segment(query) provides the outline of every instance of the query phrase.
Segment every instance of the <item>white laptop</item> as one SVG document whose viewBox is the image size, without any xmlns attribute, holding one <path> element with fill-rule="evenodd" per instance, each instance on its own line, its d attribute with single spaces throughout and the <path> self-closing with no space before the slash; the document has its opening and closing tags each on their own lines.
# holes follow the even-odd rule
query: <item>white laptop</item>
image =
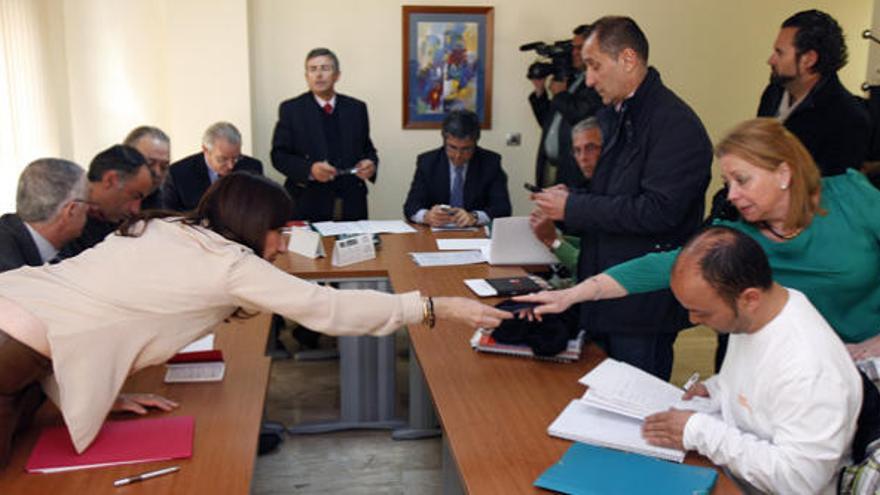
<svg viewBox="0 0 880 495">
<path fill-rule="evenodd" d="M 559 262 L 558 258 L 535 236 L 530 227 L 528 217 L 505 217 L 493 219 L 492 235 L 487 257 L 490 265 L 520 265 L 553 264 Z"/>
</svg>

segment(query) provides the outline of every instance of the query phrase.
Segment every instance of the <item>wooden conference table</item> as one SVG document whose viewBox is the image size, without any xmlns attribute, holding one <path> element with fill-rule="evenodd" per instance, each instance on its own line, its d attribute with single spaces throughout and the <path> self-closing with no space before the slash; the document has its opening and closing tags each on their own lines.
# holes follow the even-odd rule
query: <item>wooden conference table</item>
<svg viewBox="0 0 880 495">
<path fill-rule="evenodd" d="M 591 345 L 578 363 L 562 364 L 475 353 L 468 344 L 473 330 L 441 321 L 433 330 L 417 324 L 409 328 L 410 340 L 428 386 L 463 489 L 470 494 L 503 493 L 548 493 L 531 486 L 540 473 L 560 458 L 571 443 L 548 435 L 545 429 L 570 401 L 584 392 L 576 380 L 605 358 L 599 349 Z M 196 434 L 193 459 L 47 475 L 24 475 L 23 467 L 38 433 L 33 427 L 16 446 L 12 464 L 0 473 L 0 494 L 93 493 L 248 493 L 269 370 L 269 359 L 263 356 L 270 318 L 264 316 L 220 326 L 216 345 L 223 350 L 228 365 L 224 382 L 212 384 L 163 385 L 163 367 L 145 369 L 127 381 L 126 390 L 160 393 L 183 402 L 175 413 L 196 416 Z M 418 234 L 384 235 L 376 259 L 340 268 L 333 267 L 328 258 L 313 260 L 292 254 L 278 261 L 280 267 L 308 279 L 388 278 L 395 293 L 417 290 L 432 296 L 472 296 L 462 279 L 521 275 L 520 268 L 479 265 L 425 268 L 414 265 L 407 253 L 415 251 L 436 251 L 436 238 L 463 237 L 455 233 L 433 234 L 421 227 Z M 114 490 L 112 483 L 117 478 L 172 465 L 181 465 L 179 473 Z M 37 417 L 37 426 L 60 423 L 55 407 L 45 406 Z M 721 473 L 713 494 L 737 493 L 734 483 Z M 687 463 L 712 466 L 706 459 L 690 454 Z M 331 253 L 330 239 L 325 239 L 325 248 Z"/>
</svg>

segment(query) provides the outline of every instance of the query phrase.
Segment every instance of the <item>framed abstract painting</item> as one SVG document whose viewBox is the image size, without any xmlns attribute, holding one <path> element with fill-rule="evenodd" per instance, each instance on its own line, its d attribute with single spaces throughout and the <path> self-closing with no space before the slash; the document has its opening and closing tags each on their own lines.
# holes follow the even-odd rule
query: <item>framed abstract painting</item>
<svg viewBox="0 0 880 495">
<path fill-rule="evenodd" d="M 494 9 L 490 7 L 457 7 L 403 6 L 403 127 L 409 129 L 440 128 L 443 119 L 448 112 L 458 109 L 470 109 L 479 116 L 482 129 L 491 128 L 493 28 Z"/>
</svg>

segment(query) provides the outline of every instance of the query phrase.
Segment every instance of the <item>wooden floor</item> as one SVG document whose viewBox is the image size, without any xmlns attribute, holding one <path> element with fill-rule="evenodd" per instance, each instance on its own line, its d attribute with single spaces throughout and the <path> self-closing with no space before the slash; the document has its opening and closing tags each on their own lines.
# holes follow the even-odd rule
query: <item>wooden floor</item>
<svg viewBox="0 0 880 495">
<path fill-rule="evenodd" d="M 260 495 L 301 494 L 441 494 L 441 443 L 439 439 L 394 442 L 387 431 L 360 431 L 289 437 L 276 452 L 257 458 L 252 493 Z M 338 412 L 338 361 L 300 362 L 289 359 L 273 362 L 266 409 L 268 419 L 291 425 L 299 422 L 334 417 Z M 695 370 L 706 378 L 712 374 L 716 334 L 703 326 L 681 332 L 675 344 L 676 357 L 671 382 L 681 385 Z M 398 412 L 402 418 L 406 416 L 407 368 L 406 352 L 400 351 L 398 361 Z M 281 339 L 290 350 L 297 350 L 288 332 L 284 332 Z M 407 347 L 406 336 L 401 334 L 397 339 L 398 351 Z M 322 345 L 333 346 L 332 339 L 323 338 Z"/>
</svg>

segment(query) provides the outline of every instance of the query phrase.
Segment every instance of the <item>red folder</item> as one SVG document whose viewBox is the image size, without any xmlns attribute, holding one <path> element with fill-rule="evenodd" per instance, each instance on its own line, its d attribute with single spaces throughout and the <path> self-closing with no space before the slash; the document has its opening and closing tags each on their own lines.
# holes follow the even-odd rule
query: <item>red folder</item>
<svg viewBox="0 0 880 495">
<path fill-rule="evenodd" d="M 107 421 L 92 444 L 81 454 L 77 454 L 65 426 L 59 426 L 43 429 L 26 465 L 27 472 L 49 473 L 109 466 L 159 461 L 191 457 L 194 431 L 194 419 L 191 415 L 120 421 Z"/>
</svg>

